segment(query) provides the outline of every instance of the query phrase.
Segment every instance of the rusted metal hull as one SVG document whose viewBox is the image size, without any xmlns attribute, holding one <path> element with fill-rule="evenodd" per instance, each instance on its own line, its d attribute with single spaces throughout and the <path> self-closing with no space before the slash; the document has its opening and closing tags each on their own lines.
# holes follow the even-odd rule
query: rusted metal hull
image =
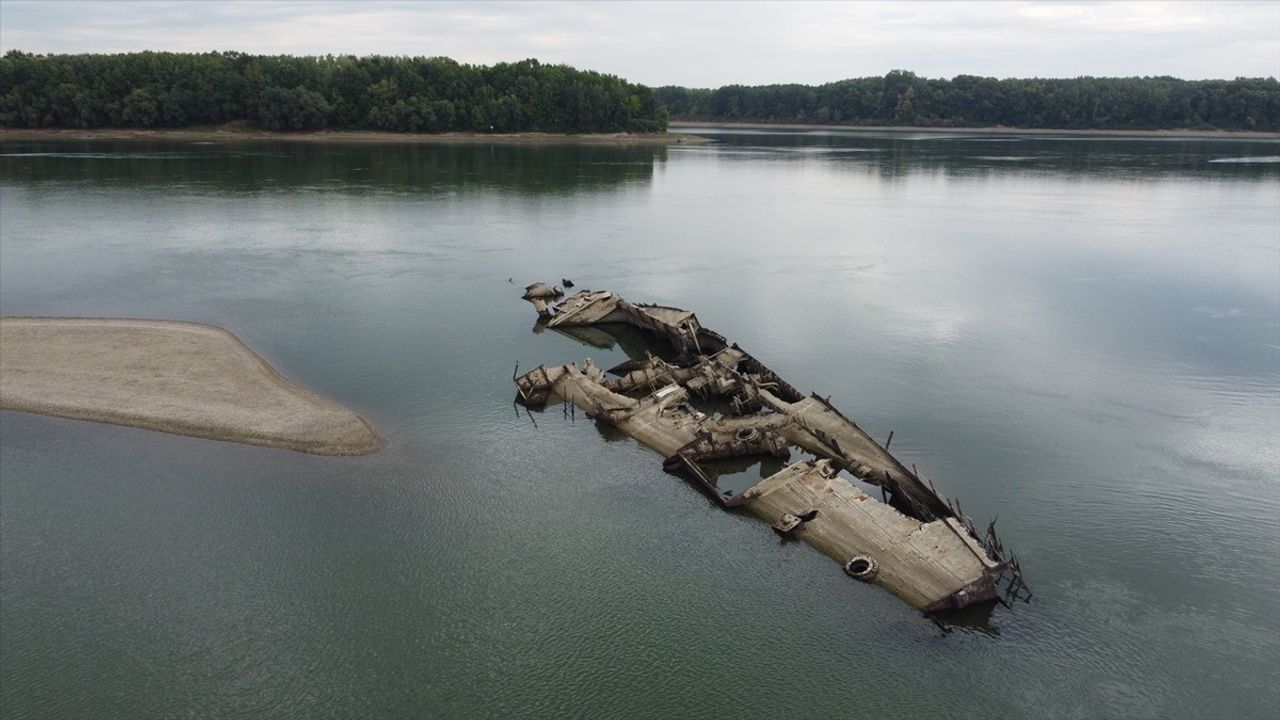
<svg viewBox="0 0 1280 720">
<path fill-rule="evenodd" d="M 611 425 L 664 456 L 664 469 L 691 479 L 724 508 L 740 508 L 760 518 L 786 537 L 802 540 L 841 563 L 851 577 L 880 586 L 921 610 L 932 612 L 998 599 L 1002 575 L 1012 572 L 1011 586 L 1026 592 L 1015 562 L 1007 560 L 992 527 L 980 540 L 971 523 L 925 481 L 821 397 L 802 395 L 752 356 L 699 324 L 693 312 L 661 306 L 632 304 L 610 292 L 583 291 L 555 306 L 546 327 L 582 327 L 624 322 L 667 341 L 679 356 L 670 361 L 651 356 L 620 365 L 621 377 L 610 377 L 588 359 L 586 365 L 542 366 L 514 378 L 520 403 L 535 407 L 559 400 L 580 408 L 598 422 Z M 702 464 L 717 459 L 770 455 L 785 458 L 794 447 L 818 458 L 789 465 L 737 496 L 722 494 Z M 692 397 L 727 399 L 738 415 L 706 415 L 690 403 Z M 881 500 L 858 488 L 844 473 L 881 488 Z"/>
</svg>

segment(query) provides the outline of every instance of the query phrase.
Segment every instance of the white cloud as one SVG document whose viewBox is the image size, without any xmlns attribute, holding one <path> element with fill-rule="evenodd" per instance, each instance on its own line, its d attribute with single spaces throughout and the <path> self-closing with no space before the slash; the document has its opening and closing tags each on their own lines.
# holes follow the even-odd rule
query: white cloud
<svg viewBox="0 0 1280 720">
<path fill-rule="evenodd" d="M 1092 8 L 1088 6 L 1077 5 L 1036 4 L 1034 5 L 1024 5 L 1017 8 L 1017 14 L 1028 18 L 1058 20 L 1092 15 Z"/>
<path fill-rule="evenodd" d="M 1280 2 L 931 2 L 785 3 L 653 2 L 603 3 L 556 2 L 422 3 L 381 0 L 354 2 L 56 2 L 5 1 L 0 3 L 0 51 L 15 48 L 36 52 L 115 52 L 147 49 L 188 51 L 233 50 L 256 53 L 447 55 L 464 62 L 487 63 L 531 57 L 617 74 L 643 83 L 712 86 L 732 83 L 821 82 L 906 68 L 933 78 L 969 74 L 1001 76 L 1168 75 L 1190 78 L 1280 75 Z"/>
</svg>

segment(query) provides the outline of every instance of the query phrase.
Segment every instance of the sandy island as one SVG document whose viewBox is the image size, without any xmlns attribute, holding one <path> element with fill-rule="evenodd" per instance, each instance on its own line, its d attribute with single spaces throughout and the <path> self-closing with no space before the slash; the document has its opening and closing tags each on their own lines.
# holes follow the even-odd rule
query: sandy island
<svg viewBox="0 0 1280 720">
<path fill-rule="evenodd" d="M 142 320 L 0 317 L 0 409 L 139 427 L 163 432 L 327 455 L 360 455 L 379 451 L 386 443 L 361 416 L 292 384 L 230 332 L 213 326 L 182 322 Z"/>
<path fill-rule="evenodd" d="M 308 131 L 274 132 L 233 125 L 203 128 L 161 129 L 104 128 L 92 129 L 40 128 L 22 128 L 0 127 L 0 140 L 104 140 L 127 141 L 272 141 L 326 143 L 330 142 L 385 143 L 532 145 L 580 144 L 611 145 L 655 145 L 694 144 L 709 141 L 698 136 L 675 133 L 589 133 L 563 134 L 532 132 L 510 133 L 404 133 L 373 131 Z"/>
</svg>

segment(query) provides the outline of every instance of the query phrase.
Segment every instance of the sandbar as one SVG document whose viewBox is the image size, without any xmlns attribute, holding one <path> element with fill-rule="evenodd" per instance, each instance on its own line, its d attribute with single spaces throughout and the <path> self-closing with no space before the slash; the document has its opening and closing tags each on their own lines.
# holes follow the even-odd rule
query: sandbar
<svg viewBox="0 0 1280 720">
<path fill-rule="evenodd" d="M 4 317 L 0 319 L 0 409 L 130 426 L 163 432 L 326 455 L 361 455 L 379 451 L 386 443 L 363 417 L 292 383 L 230 332 L 215 326 L 186 322 L 123 319 Z"/>
</svg>

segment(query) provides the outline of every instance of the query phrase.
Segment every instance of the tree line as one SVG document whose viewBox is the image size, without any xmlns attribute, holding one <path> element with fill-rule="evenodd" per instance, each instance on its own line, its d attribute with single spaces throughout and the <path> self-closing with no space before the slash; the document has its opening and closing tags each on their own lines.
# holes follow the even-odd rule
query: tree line
<svg viewBox="0 0 1280 720">
<path fill-rule="evenodd" d="M 182 127 L 242 122 L 268 130 L 363 129 L 414 132 L 470 131 L 479 132 L 662 132 L 669 116 L 690 120 L 958 127 L 989 126 L 1084 129 L 1216 129 L 1280 131 L 1280 83 L 1274 78 L 1190 81 L 1167 77 L 1040 79 L 998 79 L 964 75 L 949 79 L 928 79 L 903 71 L 812 86 L 795 84 L 694 89 L 672 86 L 651 89 L 613 76 L 530 60 L 486 66 L 461 64 L 443 57 L 261 56 L 233 52 L 40 55 L 13 50 L 0 57 L 0 127 Z"/>
<path fill-rule="evenodd" d="M 433 132 L 452 131 L 497 132 L 663 132 L 667 118 L 650 88 L 609 75 L 530 60 L 486 66 L 462 64 L 444 57 L 262 56 L 234 52 L 188 53 L 146 52 L 113 54 L 43 55 L 11 50 L 0 59 L 0 126 L 40 128 L 182 127 L 243 122 L 268 130 L 309 130 L 325 128 Z"/>
<path fill-rule="evenodd" d="M 1038 79 L 1002 79 L 962 75 L 949 80 L 925 78 L 897 69 L 881 77 L 856 78 L 814 86 L 795 84 L 758 86 L 731 85 L 714 89 L 691 89 L 672 85 L 655 89 L 656 99 L 677 119 L 728 122 L 762 122 L 953 127 L 1002 126 L 1028 128 L 1089 129 L 1208 129 L 1280 131 L 1280 83 L 1274 78 L 1188 81 L 1169 77 Z"/>
</svg>

